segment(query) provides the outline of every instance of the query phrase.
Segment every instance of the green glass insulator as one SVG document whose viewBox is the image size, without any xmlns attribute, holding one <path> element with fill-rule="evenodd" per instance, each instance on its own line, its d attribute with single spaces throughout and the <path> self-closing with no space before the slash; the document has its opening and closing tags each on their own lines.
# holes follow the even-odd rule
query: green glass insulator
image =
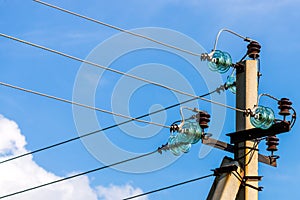
<svg viewBox="0 0 300 200">
<path fill-rule="evenodd" d="M 184 136 L 184 134 L 180 133 L 176 134 L 178 135 L 173 136 L 173 135 L 169 137 L 168 143 L 170 150 L 175 156 L 179 156 L 181 153 L 185 153 L 189 152 L 191 148 L 191 144 L 184 141 L 183 140 L 181 136 Z"/>
<path fill-rule="evenodd" d="M 177 144 L 176 143 L 176 136 L 172 135 L 171 135 L 168 140 L 168 146 L 170 150 L 175 156 L 179 156 L 181 154 L 181 150 L 179 149 Z"/>
<path fill-rule="evenodd" d="M 262 106 L 258 106 L 255 110 L 254 112 L 254 116 L 252 116 L 250 117 L 250 121 L 253 126 L 257 128 L 266 129 L 270 128 L 274 122 L 275 118 L 274 111 L 270 108 Z"/>
<path fill-rule="evenodd" d="M 228 75 L 227 80 L 225 84 L 225 87 L 229 89 L 233 94 L 236 94 L 236 76 L 233 74 L 229 76 Z"/>
<path fill-rule="evenodd" d="M 223 52 L 219 50 L 215 50 L 214 54 L 213 52 L 212 60 L 214 60 L 208 63 L 209 67 L 210 70 L 214 71 L 218 71 L 219 73 L 223 73 L 227 72 L 232 64 L 232 60 L 230 54 L 226 52 Z"/>
<path fill-rule="evenodd" d="M 213 71 L 218 71 L 219 62 L 220 63 L 224 62 L 223 61 L 222 58 L 223 60 L 223 52 L 219 50 L 215 50 L 215 52 L 213 54 L 212 59 L 215 60 L 208 63 L 209 67 L 210 70 Z"/>
<path fill-rule="evenodd" d="M 191 147 L 191 145 L 197 143 L 202 137 L 202 130 L 199 125 L 194 119 L 191 120 L 187 120 L 180 131 L 175 135 L 171 135 L 168 140 L 168 145 L 170 150 L 174 155 L 178 156 L 182 153 L 186 153 L 190 151 Z"/>
<path fill-rule="evenodd" d="M 202 137 L 202 129 L 200 127 L 198 122 L 193 122 L 192 125 L 193 123 L 194 132 L 194 136 L 192 141 L 191 144 L 196 144 Z"/>
<path fill-rule="evenodd" d="M 227 72 L 230 68 L 230 67 L 232 64 L 232 60 L 230 54 L 226 52 L 223 52 L 223 56 L 222 63 L 219 64 L 219 70 L 218 68 L 219 73 L 223 74 L 223 73 Z"/>
<path fill-rule="evenodd" d="M 179 145 L 178 148 L 182 151 L 180 152 L 187 153 L 189 152 L 191 148 L 191 144 L 186 144 L 178 142 L 177 144 Z"/>
<path fill-rule="evenodd" d="M 230 66 L 232 65 L 232 59 L 229 53 L 227 52 L 223 52 L 224 64 L 222 65 L 227 66 L 231 67 Z"/>
<path fill-rule="evenodd" d="M 183 127 L 182 128 L 182 136 L 183 134 L 186 135 L 181 137 L 184 138 L 180 141 L 194 144 L 196 143 L 201 139 L 202 135 L 202 131 L 199 125 L 199 123 L 194 120 L 190 120 L 192 121 L 186 121 Z"/>
<path fill-rule="evenodd" d="M 190 128 L 184 128 L 186 129 L 182 129 L 182 131 L 177 134 L 177 141 L 179 142 L 188 144 L 192 142 L 193 138 L 193 134 L 192 132 L 193 130 L 188 129 Z"/>
</svg>

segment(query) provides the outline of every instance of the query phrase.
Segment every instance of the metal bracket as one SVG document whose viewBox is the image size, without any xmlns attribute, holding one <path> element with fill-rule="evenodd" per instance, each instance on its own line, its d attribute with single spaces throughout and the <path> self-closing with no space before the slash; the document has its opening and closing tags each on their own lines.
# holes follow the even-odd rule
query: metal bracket
<svg viewBox="0 0 300 200">
<path fill-rule="evenodd" d="M 267 156 L 260 154 L 258 156 L 258 161 L 262 163 L 264 163 L 271 166 L 276 167 L 277 167 L 277 159 L 273 158 L 274 157 Z"/>
<path fill-rule="evenodd" d="M 234 146 L 230 144 L 208 137 L 202 139 L 202 144 L 208 145 L 219 149 L 224 150 L 231 153 L 234 153 Z"/>
<path fill-rule="evenodd" d="M 258 191 L 262 191 L 263 189 L 263 187 L 262 186 L 256 187 L 250 184 L 249 184 L 242 182 L 242 185 L 246 187 L 249 187 Z"/>
<path fill-rule="evenodd" d="M 243 142 L 250 140 L 261 138 L 267 136 L 274 135 L 290 131 L 291 130 L 290 123 L 286 121 L 281 121 L 281 122 L 273 124 L 269 129 L 266 129 L 254 128 L 240 131 L 226 134 L 226 135 L 230 137 L 230 142 L 231 144 Z"/>
<path fill-rule="evenodd" d="M 242 178 L 246 181 L 249 180 L 250 181 L 254 180 L 255 181 L 261 181 L 261 180 L 263 176 L 245 176 Z"/>
<path fill-rule="evenodd" d="M 202 139 L 202 144 L 208 145 L 228 152 L 233 153 L 235 152 L 235 149 L 233 145 L 226 143 L 222 141 L 217 140 L 209 137 L 206 137 Z M 260 154 L 258 156 L 258 161 L 265 164 L 275 167 L 277 167 L 277 164 L 276 159 L 275 159 L 271 157 Z"/>
<path fill-rule="evenodd" d="M 219 168 L 217 168 L 213 170 L 211 171 L 213 171 L 215 175 L 219 175 L 225 173 L 231 173 L 232 171 L 236 171 L 238 168 L 238 163 L 234 163 L 230 164 L 223 166 Z"/>
</svg>

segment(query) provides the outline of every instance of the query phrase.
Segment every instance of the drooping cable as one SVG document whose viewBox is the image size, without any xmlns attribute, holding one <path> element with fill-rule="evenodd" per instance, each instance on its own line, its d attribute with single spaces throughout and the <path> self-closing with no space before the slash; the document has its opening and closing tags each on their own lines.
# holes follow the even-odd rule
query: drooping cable
<svg viewBox="0 0 300 200">
<path fill-rule="evenodd" d="M 296 121 L 297 117 L 296 111 L 292 106 L 293 113 L 294 111 L 291 123 L 291 127 L 292 129 Z"/>
<path fill-rule="evenodd" d="M 38 0 L 33 0 L 33 1 L 41 4 L 55 9 L 78 17 L 95 23 L 100 24 L 113 29 L 141 38 L 145 39 L 163 46 L 177 50 L 194 56 L 200 57 L 202 55 L 197 53 L 196 53 L 168 44 L 154 39 L 147 36 L 136 33 L 133 32 L 107 23 L 91 18 L 74 12 L 60 7 L 54 5 L 49 3 Z"/>
<path fill-rule="evenodd" d="M 50 48 L 43 46 L 30 42 L 11 36 L 1 33 L 0 32 L 0 36 L 31 46 L 51 52 L 77 61 L 97 67 L 103 69 L 122 75 L 138 80 L 166 89 L 171 91 L 191 97 L 195 97 L 204 101 L 212 103 L 216 105 L 222 106 L 233 110 L 245 113 L 248 111 L 246 110 L 245 110 L 237 108 L 218 102 L 198 96 L 182 91 L 173 88 L 153 81 L 146 79 L 130 74 L 114 69 L 94 63 L 90 61 L 82 59 Z"/>
<path fill-rule="evenodd" d="M 222 32 L 228 32 L 234 35 L 243 39 L 244 41 L 248 42 L 255 41 L 247 37 L 245 37 L 229 29 L 225 28 L 224 28 L 220 30 L 217 35 L 215 40 L 214 47 L 212 51 L 214 52 L 216 50 L 218 41 L 220 36 Z"/>
<path fill-rule="evenodd" d="M 201 180 L 215 175 L 216 174 L 210 174 L 205 176 L 204 176 L 193 179 L 186 181 L 175 184 L 165 187 L 154 190 L 140 194 L 133 196 L 122 199 L 124 200 L 128 200 L 143 196 L 153 193 L 159 192 L 165 190 L 175 187 L 189 183 Z"/>
<path fill-rule="evenodd" d="M 248 166 L 253 158 L 254 156 L 255 151 L 259 151 L 259 149 L 257 148 L 259 144 L 261 141 L 266 139 L 268 137 L 264 137 L 260 138 L 255 139 L 254 143 L 253 141 L 253 145 L 252 147 L 248 147 L 250 150 L 242 156 L 235 159 L 236 160 L 238 161 L 248 156 L 249 154 L 249 158 L 247 162 L 247 163 L 244 164 L 244 167 Z"/>
<path fill-rule="evenodd" d="M 79 139 L 92 135 L 93 135 L 102 131 L 108 130 L 128 123 L 134 121 L 132 120 L 128 120 L 123 122 L 106 127 L 102 129 L 93 131 L 88 133 L 83 134 L 80 136 L 72 138 L 44 147 L 37 149 L 33 151 L 18 155 L 17 156 L 6 159 L 7 160 L 0 161 L 0 164 L 17 159 L 43 151 L 62 145 Z M 161 109 L 156 110 L 152 112 L 133 118 L 135 119 L 139 119 L 170 109 L 181 105 L 195 100 L 198 98 L 192 98 L 169 106 Z M 216 92 L 220 92 L 220 88 L 217 88 L 216 90 L 209 92 L 205 94 L 201 95 L 201 97 L 204 97 L 212 94 Z"/>
<path fill-rule="evenodd" d="M 50 185 L 61 182 L 71 179 L 81 176 L 98 171 L 108 168 L 125 163 L 131 161 L 136 160 L 141 158 L 146 157 L 158 152 L 160 148 L 157 149 L 157 150 L 144 154 L 121 161 L 108 165 L 100 167 L 87 171 L 76 174 L 59 179 L 46 183 L 29 188 L 12 193 L 6 195 L 0 196 L 0 199 L 2 199 L 13 196 L 30 191 L 34 190 Z"/>
<path fill-rule="evenodd" d="M 258 151 L 257 147 L 260 141 L 261 140 L 257 141 L 257 139 L 254 143 L 253 141 L 253 146 L 252 147 L 248 147 L 250 150 L 242 156 L 239 157 L 234 160 L 237 160 L 238 161 L 244 158 L 250 154 L 252 155 L 252 152 Z"/>
<path fill-rule="evenodd" d="M 259 95 L 258 94 L 257 101 L 257 105 L 259 105 L 259 101 L 261 97 L 265 96 L 270 98 L 276 101 L 277 102 L 281 100 L 267 93 L 263 93 Z"/>
</svg>

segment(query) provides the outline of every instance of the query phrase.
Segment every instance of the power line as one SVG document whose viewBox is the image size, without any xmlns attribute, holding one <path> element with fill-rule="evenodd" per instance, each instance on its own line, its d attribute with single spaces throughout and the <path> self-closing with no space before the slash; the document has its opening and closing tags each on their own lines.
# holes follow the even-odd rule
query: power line
<svg viewBox="0 0 300 200">
<path fill-rule="evenodd" d="M 106 127 L 102 129 L 93 131 L 82 135 L 77 137 L 71 138 L 67 140 L 60 142 L 41 148 L 37 149 L 33 151 L 18 155 L 14 157 L 12 157 L 2 161 L 0 161 L 0 164 L 10 161 L 14 160 L 30 155 L 43 151 L 62 145 L 79 139 L 98 133 L 102 131 L 108 130 L 112 128 L 114 128 L 133 121 L 134 120 L 128 120 L 123 122 Z M 192 101 L 196 100 L 198 98 L 192 98 L 169 106 L 161 109 L 156 110 L 152 112 L 139 116 L 133 119 L 139 119 L 167 110 Z M 214 93 L 220 91 L 220 88 L 217 88 L 216 90 L 209 92 L 205 94 L 201 95 L 201 97 L 204 97 Z"/>
<path fill-rule="evenodd" d="M 197 53 L 196 53 L 168 44 L 140 34 L 136 33 L 130 31 L 101 21 L 85 16 L 74 12 L 45 2 L 37 0 L 33 0 L 33 1 L 44 5 L 64 12 L 81 18 L 95 23 L 100 24 L 105 26 L 122 32 L 138 37 L 148 40 L 155 43 L 159 44 L 163 46 L 177 50 L 194 56 L 200 57 L 202 55 Z"/>
<path fill-rule="evenodd" d="M 213 174 L 209 174 L 211 175 L 208 175 L 200 177 L 186 181 L 175 184 L 165 187 L 154 190 L 144 193 L 129 197 L 122 199 L 124 200 L 128 200 L 143 196 L 153 193 L 154 193 L 168 189 L 182 185 L 193 182 L 203 179 L 213 176 L 215 175 Z"/>
<path fill-rule="evenodd" d="M 43 187 L 54 184 L 60 182 L 75 178 L 81 176 L 94 172 L 102 170 L 106 168 L 107 168 L 131 161 L 139 159 L 144 157 L 149 156 L 159 151 L 162 148 L 158 148 L 157 150 L 144 154 L 134 157 L 121 161 L 108 165 L 80 173 L 70 176 L 46 183 L 29 188 L 19 191 L 2 196 L 0 196 L 0 199 L 2 199 L 13 196 L 30 191 Z"/>
<path fill-rule="evenodd" d="M 49 3 L 38 0 L 33 0 L 33 1 L 49 7 L 72 15 L 93 22 L 119 31 L 122 32 L 138 37 L 145 39 L 150 41 L 164 46 L 170 48 L 189 54 L 194 56 L 201 57 L 202 54 L 192 52 L 188 50 L 177 47 L 154 39 L 141 34 L 135 33 L 125 29 L 97 20 L 77 13 Z M 256 41 L 248 37 L 243 36 L 240 34 L 231 30 L 226 28 L 222 28 L 218 33 L 215 40 L 214 46 L 212 51 L 214 52 L 216 50 L 218 41 L 220 36 L 222 32 L 228 32 L 242 39 L 247 42 L 249 42 Z"/>
<path fill-rule="evenodd" d="M 47 94 L 31 90 L 27 89 L 17 86 L 6 83 L 0 81 L 0 85 L 1 85 L 12 88 L 18 90 L 33 94 L 48 98 L 67 103 L 74 105 L 75 105 L 89 109 L 102 112 L 105 113 L 129 119 L 132 121 L 136 121 L 148 124 L 150 124 L 158 126 L 165 128 L 170 128 L 170 126 L 165 125 L 154 122 L 147 121 L 134 118 L 121 114 L 110 111 L 95 107 L 83 104 L 65 99 Z"/>
<path fill-rule="evenodd" d="M 0 32 L 0 36 L 29 45 L 47 51 L 75 60 L 84 63 L 100 68 L 116 73 L 122 75 L 138 80 L 167 89 L 168 90 L 191 97 L 195 97 L 204 101 L 205 101 L 221 106 L 234 110 L 241 112 L 246 113 L 246 110 L 241 109 L 237 108 L 218 102 L 208 99 L 181 91 L 165 85 L 146 79 L 130 74 L 114 69 L 97 64 L 87 60 L 81 59 L 77 57 L 58 51 L 53 49 L 30 42 L 11 36 L 1 33 Z"/>
</svg>

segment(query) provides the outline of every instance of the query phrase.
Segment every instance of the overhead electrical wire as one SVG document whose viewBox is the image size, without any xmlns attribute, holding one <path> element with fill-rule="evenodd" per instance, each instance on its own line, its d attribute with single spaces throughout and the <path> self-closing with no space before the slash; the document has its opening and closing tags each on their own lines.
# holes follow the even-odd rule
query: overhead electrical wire
<svg viewBox="0 0 300 200">
<path fill-rule="evenodd" d="M 202 54 L 192 52 L 188 50 L 177 47 L 160 41 L 154 39 L 147 36 L 130 31 L 101 21 L 85 16 L 74 12 L 60 7 L 54 5 L 49 3 L 37 0 L 33 0 L 33 1 L 44 5 L 64 12 L 81 18 L 86 20 L 91 21 L 95 23 L 100 24 L 113 29 L 138 37 L 148 40 L 155 43 L 159 44 L 163 46 L 177 50 L 194 56 L 200 57 L 201 55 Z"/>
<path fill-rule="evenodd" d="M 202 54 L 192 52 L 188 50 L 177 47 L 160 41 L 154 39 L 144 35 L 140 34 L 124 29 L 121 28 L 95 19 L 90 17 L 85 16 L 58 6 L 45 2 L 38 0 L 32 0 L 35 2 L 46 6 L 66 13 L 98 24 L 103 25 L 110 28 L 138 37 L 142 38 L 161 45 L 170 48 L 189 54 L 194 56 L 201 57 Z M 212 51 L 214 52 L 216 50 L 219 38 L 222 32 L 228 32 L 242 39 L 247 42 L 249 42 L 256 41 L 248 37 L 243 36 L 240 34 L 231 30 L 226 28 L 222 28 L 218 33 L 215 40 L 214 46 Z"/>
<path fill-rule="evenodd" d="M 107 165 L 90 170 L 76 174 L 59 179 L 39 185 L 29 188 L 15 192 L 1 196 L 0 195 L 0 199 L 2 199 L 13 196 L 30 191 L 50 185 L 61 182 L 71 179 L 81 176 L 98 171 L 108 168 L 125 163 L 131 161 L 136 160 L 141 158 L 146 157 L 158 152 L 162 148 L 158 148 L 157 150 L 144 154 L 134 157 L 117 162 L 109 165 Z"/>
<path fill-rule="evenodd" d="M 205 176 L 204 176 L 193 179 L 186 181 L 175 184 L 165 187 L 154 190 L 140 194 L 133 196 L 122 199 L 124 200 L 128 200 L 143 196 L 153 193 L 159 192 L 165 190 L 175 187 L 189 183 L 201 180 L 215 175 L 216 174 L 210 174 Z"/>
<path fill-rule="evenodd" d="M 109 114 L 124 118 L 129 119 L 132 121 L 135 121 L 148 124 L 159 126 L 165 128 L 170 128 L 170 126 L 165 125 L 154 122 L 132 118 L 132 117 L 117 113 L 103 109 L 91 106 L 76 102 L 65 99 L 47 94 L 35 91 L 17 86 L 6 83 L 0 81 L 0 85 L 12 88 L 18 90 L 33 94 L 48 98 L 67 103 L 78 106 L 93 110 Z"/>
<path fill-rule="evenodd" d="M 221 106 L 234 110 L 245 113 L 248 111 L 246 110 L 240 109 L 204 98 L 202 98 L 216 91 L 216 90 L 210 93 L 204 95 L 198 96 L 181 91 L 165 85 L 152 81 L 130 74 L 107 67 L 77 57 L 52 49 L 23 40 L 1 33 L 0 36 L 20 42 L 25 44 L 51 52 L 74 60 L 94 66 L 119 74 L 132 78 L 167 89 L 177 93 L 185 95 L 193 98 L 188 100 L 141 116 L 134 118 L 95 107 L 90 106 L 72 101 L 46 94 L 23 88 L 6 83 L 0 82 L 1 85 L 34 94 L 67 103 L 98 111 L 129 119 L 129 120 L 98 130 L 52 145 L 24 154 L 14 157 L 4 161 L 0 161 L 0 164 L 12 160 L 61 145 L 87 136 L 127 123 L 134 121 L 160 126 L 166 128 L 170 128 L 170 126 L 139 119 L 168 109 L 194 100 L 199 99 Z M 174 49 L 191 55 L 200 57 L 202 55 L 156 40 L 147 36 L 132 32 L 107 23 L 73 12 L 39 0 L 33 0 L 33 1 L 78 17 L 100 24 L 125 33 L 148 40 L 166 47 Z M 146 157 L 156 153 L 162 150 L 162 147 L 154 151 L 134 157 L 108 165 L 73 175 L 50 182 L 5 195 L 0 197 L 1 199 L 13 196 L 43 187 L 78 177 L 124 163 Z M 161 188 L 126 198 L 122 200 L 132 199 L 168 189 L 214 176 L 214 172 L 213 174 L 207 175 Z M 229 32 L 249 42 L 254 40 L 252 40 L 228 29 L 221 29 L 216 38 L 213 51 L 215 51 L 220 34 L 224 31 Z M 259 141 L 257 141 L 248 153 L 251 153 L 249 162 L 245 165 L 248 165 L 252 158 L 256 147 L 258 146 Z M 269 96 L 275 100 L 279 100 L 267 94 L 262 94 L 258 99 L 262 96 Z M 254 186 L 243 183 L 247 186 L 257 189 Z M 242 180 L 234 174 L 242 183 Z"/>
<path fill-rule="evenodd" d="M 195 100 L 198 98 L 192 98 L 169 106 L 161 109 L 156 110 L 152 112 L 139 116 L 123 122 L 109 126 L 99 130 L 97 130 L 83 134 L 79 136 L 50 145 L 37 149 L 33 151 L 18 155 L 7 159 L 2 161 L 0 161 L 0 164 L 10 161 L 14 160 L 30 155 L 43 151 L 62 145 L 91 135 L 93 135 L 102 131 L 108 130 L 112 128 L 114 128 L 133 121 L 133 119 L 139 119 L 170 109 L 181 105 Z M 220 92 L 220 88 L 217 88 L 216 90 L 209 92 L 200 96 L 204 97 L 210 95 L 216 92 Z M 0 83 L 1 85 L 9 87 L 8 86 L 8 84 L 4 84 L 6 85 Z M 12 87 L 12 88 L 17 89 L 16 87 Z M 45 97 L 47 96 L 42 96 Z"/>
<path fill-rule="evenodd" d="M 177 93 L 185 95 L 190 97 L 194 97 L 204 101 L 209 102 L 213 104 L 221 106 L 237 111 L 245 113 L 248 111 L 246 110 L 245 110 L 237 108 L 218 102 L 198 96 L 182 91 L 173 88 L 153 81 L 146 79 L 130 74 L 114 69 L 94 63 L 90 61 L 82 59 L 79 58 L 59 51 L 36 44 L 11 36 L 1 33 L 0 32 L 0 36 L 22 43 L 47 51 L 75 60 L 84 63 L 100 68 L 116 73 L 122 75 L 138 80 L 154 85 L 158 86 Z"/>
</svg>

